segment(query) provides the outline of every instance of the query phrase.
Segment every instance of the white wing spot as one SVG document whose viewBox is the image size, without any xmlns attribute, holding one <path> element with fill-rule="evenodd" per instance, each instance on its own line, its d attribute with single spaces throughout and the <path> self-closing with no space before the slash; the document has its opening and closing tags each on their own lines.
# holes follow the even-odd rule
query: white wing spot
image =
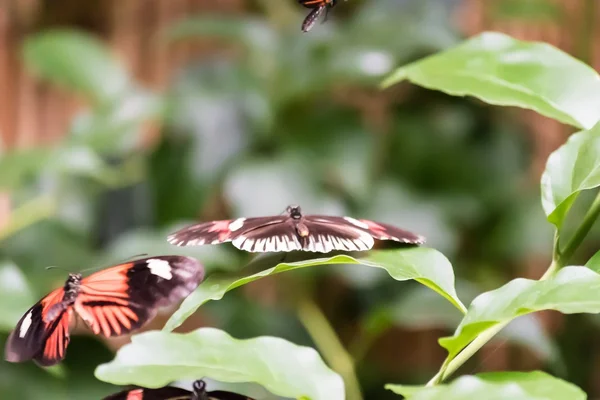
<svg viewBox="0 0 600 400">
<path fill-rule="evenodd" d="M 246 218 L 239 218 L 235 220 L 228 225 L 228 229 L 231 231 L 236 231 L 240 229 L 244 224 L 244 220 L 245 222 Z"/>
<path fill-rule="evenodd" d="M 167 280 L 171 280 L 173 276 L 171 270 L 172 269 L 168 261 L 163 260 L 159 259 L 147 259 L 147 263 L 151 273 Z"/>
<path fill-rule="evenodd" d="M 348 217 L 346 216 L 342 218 L 354 225 L 363 229 L 369 229 L 369 226 L 365 223 L 351 217 Z"/>
<path fill-rule="evenodd" d="M 19 334 L 19 338 L 24 338 L 32 323 L 32 311 L 30 311 L 26 316 L 23 321 L 20 327 Z"/>
</svg>

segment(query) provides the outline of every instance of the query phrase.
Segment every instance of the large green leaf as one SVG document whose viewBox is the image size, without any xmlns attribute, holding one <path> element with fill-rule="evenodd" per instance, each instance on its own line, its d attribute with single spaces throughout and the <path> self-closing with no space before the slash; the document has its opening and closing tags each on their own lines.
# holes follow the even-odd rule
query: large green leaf
<svg viewBox="0 0 600 400">
<path fill-rule="evenodd" d="M 375 323 L 385 328 L 392 324 L 411 330 L 420 330 L 443 329 L 452 332 L 460 323 L 463 315 L 440 296 L 422 286 L 418 286 L 402 293 L 397 300 L 387 304 L 384 309 L 377 310 L 370 318 L 375 318 Z M 531 351 L 542 361 L 560 362 L 560 353 L 551 336 L 544 328 L 539 318 L 534 314 L 521 316 L 511 321 L 509 325 L 496 336 L 497 340 L 527 347 Z M 470 303 L 480 292 L 473 287 L 463 282 L 455 285 L 463 301 Z"/>
<path fill-rule="evenodd" d="M 149 332 L 133 336 L 132 343 L 121 348 L 113 361 L 99 366 L 96 371 L 96 377 L 101 380 L 120 385 L 131 384 L 153 388 L 162 387 L 175 380 L 209 377 L 224 382 L 252 382 L 259 383 L 276 395 L 311 400 L 344 400 L 344 386 L 341 377 L 328 368 L 315 350 L 307 347 L 299 346 L 279 338 L 265 336 L 246 340 L 238 340 L 219 330 L 211 328 L 202 328 L 187 334 L 179 334 L 163 332 Z"/>
<path fill-rule="evenodd" d="M 406 79 L 418 85 L 459 96 L 471 95 L 491 104 L 507 106 L 515 106 L 534 110 L 544 115 L 575 126 L 588 129 L 595 125 L 600 118 L 600 78 L 592 68 L 548 44 L 520 41 L 501 33 L 487 32 L 473 38 L 456 47 L 402 67 L 397 70 L 383 83 L 386 87 Z"/>
<path fill-rule="evenodd" d="M 422 247 L 411 248 L 388 251 L 374 251 L 362 258 L 357 259 L 344 255 L 340 255 L 329 258 L 323 258 L 291 263 L 282 263 L 253 275 L 241 278 L 233 277 L 211 277 L 201 284 L 197 290 L 189 296 L 167 322 L 163 330 L 169 331 L 174 329 L 180 325 L 202 305 L 210 300 L 220 300 L 229 291 L 243 285 L 268 276 L 291 270 L 322 265 L 341 264 L 359 264 L 370 267 L 385 269 L 391 277 L 399 281 L 414 279 L 442 295 L 464 313 L 465 308 L 457 296 L 454 286 L 454 276 L 451 264 L 445 256 L 433 249 Z"/>
<path fill-rule="evenodd" d="M 51 30 L 29 37 L 25 42 L 23 51 L 26 63 L 42 77 L 62 85 L 70 89 L 80 92 L 97 103 L 104 103 L 112 101 L 124 94 L 129 84 L 129 78 L 127 73 L 110 53 L 105 45 L 93 37 L 77 31 L 63 30 Z"/>
<path fill-rule="evenodd" d="M 565 313 L 600 313 L 600 275 L 586 267 L 565 267 L 556 274 L 553 278 L 543 281 L 523 279 L 515 279 L 498 289 L 484 293 L 474 299 L 461 323 L 452 337 L 440 338 L 440 344 L 450 352 L 450 357 L 454 357 L 477 336 L 487 329 L 501 323 L 507 322 L 519 316 L 533 312 L 544 310 L 555 310 Z"/>
<path fill-rule="evenodd" d="M 34 304 L 35 299 L 25 277 L 21 271 L 17 266 L 10 262 L 4 262 L 0 263 L 0 330 L 4 331 L 8 331 L 12 330 L 25 311 Z"/>
<path fill-rule="evenodd" d="M 591 129 L 572 135 L 565 144 L 551 154 L 549 158 L 541 180 L 542 204 L 550 222 L 560 228 L 577 195 L 582 191 L 600 186 L 600 123 Z"/>
<path fill-rule="evenodd" d="M 411 400 L 432 400 L 436 399 L 453 400 L 469 400 L 474 399 L 497 400 L 585 400 L 587 396 L 581 389 L 572 384 L 559 379 L 540 371 L 532 372 L 500 372 L 480 374 L 476 376 L 464 376 L 447 385 L 439 385 L 432 387 L 396 385 L 386 385 L 386 388 Z"/>
</svg>

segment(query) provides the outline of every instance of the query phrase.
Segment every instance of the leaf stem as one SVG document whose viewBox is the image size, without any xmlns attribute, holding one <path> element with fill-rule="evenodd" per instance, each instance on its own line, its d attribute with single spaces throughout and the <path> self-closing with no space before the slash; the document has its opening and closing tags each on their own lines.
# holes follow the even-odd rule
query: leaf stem
<svg viewBox="0 0 600 400">
<path fill-rule="evenodd" d="M 325 359 L 331 366 L 336 371 L 342 376 L 347 390 L 346 399 L 351 400 L 361 400 L 363 399 L 353 360 L 342 344 L 326 317 L 313 300 L 307 297 L 302 297 L 298 302 L 298 315 L 300 320 L 305 327 Z"/>
<path fill-rule="evenodd" d="M 438 373 L 428 384 L 430 386 L 441 382 L 451 376 L 457 370 L 479 350 L 511 321 L 506 321 L 493 326 L 484 331 L 470 343 L 454 358 L 449 361 L 447 359 Z"/>
<path fill-rule="evenodd" d="M 12 211 L 8 223 L 0 231 L 0 241 L 4 240 L 20 230 L 25 228 L 51 216 L 55 210 L 55 204 L 52 198 L 46 196 L 42 196 L 33 199 Z"/>
<path fill-rule="evenodd" d="M 562 251 L 559 252 L 559 256 L 557 262 L 559 268 L 567 264 L 570 260 L 574 253 L 587 235 L 600 214 L 600 192 L 599 192 L 585 215 L 581 224 L 567 243 Z"/>
</svg>

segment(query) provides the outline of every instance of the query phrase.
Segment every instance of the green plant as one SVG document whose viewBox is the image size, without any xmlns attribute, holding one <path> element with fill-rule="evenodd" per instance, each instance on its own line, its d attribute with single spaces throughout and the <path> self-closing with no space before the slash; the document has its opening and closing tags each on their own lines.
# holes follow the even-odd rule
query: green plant
<svg viewBox="0 0 600 400">
<path fill-rule="evenodd" d="M 540 280 L 515 279 L 498 289 L 479 295 L 472 303 L 453 336 L 440 339 L 440 344 L 448 350 L 448 356 L 437 375 L 424 387 L 387 386 L 392 390 L 410 399 L 456 398 L 465 399 L 484 395 L 488 398 L 550 399 L 585 398 L 585 394 L 577 388 L 549 375 L 540 373 L 518 374 L 507 372 L 485 374 L 477 378 L 462 378 L 450 385 L 440 385 L 448 378 L 480 348 L 512 320 L 524 314 L 549 309 L 567 313 L 600 313 L 600 298 L 597 293 L 600 282 L 600 275 L 587 266 L 570 266 L 571 259 L 600 213 L 600 200 L 594 201 L 575 232 L 565 241 L 562 228 L 568 212 L 580 192 L 600 186 L 598 171 L 599 156 L 596 143 L 600 128 L 598 123 L 600 104 L 600 78 L 592 69 L 546 44 L 521 42 L 501 34 L 485 33 L 455 48 L 401 68 L 385 81 L 386 87 L 406 78 L 415 83 L 456 95 L 471 95 L 493 104 L 531 108 L 543 114 L 585 129 L 574 136 L 551 156 L 542 180 L 542 201 L 548 219 L 556 228 L 552 263 Z M 464 312 L 461 304 L 448 286 L 454 279 L 450 270 L 428 255 L 432 251 L 425 249 L 374 252 L 358 263 L 375 264 L 388 270 L 396 263 L 405 279 L 424 280 L 426 269 L 432 273 L 424 283 L 436 290 L 447 287 L 442 293 Z M 157 380 L 164 370 L 156 370 L 157 376 L 151 375 L 143 362 L 132 365 L 121 359 L 98 369 L 98 377 L 115 383 L 164 384 L 171 379 L 198 376 L 194 366 L 165 380 Z M 209 281 L 188 299 L 167 325 L 167 330 L 176 326 L 197 307 L 208 300 L 221 298 L 225 291 L 256 279 L 251 277 L 221 282 Z M 323 383 L 327 396 L 291 390 L 273 390 L 277 394 L 292 397 L 344 399 L 343 389 L 337 392 Z M 281 264 L 256 276 L 259 277 L 293 268 L 348 261 L 334 259 L 289 265 Z M 252 378 L 268 387 L 276 383 L 267 376 Z M 225 374 L 217 377 L 225 381 L 242 379 Z M 359 398 L 360 392 L 348 390 L 347 398 Z M 351 374 L 346 376 L 347 389 L 352 388 L 353 378 Z M 556 81 L 564 83 L 556 89 Z M 216 358 L 226 358 L 226 352 Z M 336 361 L 332 359 L 330 364 L 335 367 Z M 126 346 L 123 357 L 130 350 Z M 417 273 L 408 273 L 409 267 Z"/>
<path fill-rule="evenodd" d="M 383 216 L 380 198 L 393 198 L 388 214 L 396 218 L 401 204 L 417 204 L 382 173 L 376 159 L 388 149 L 397 149 L 384 133 L 371 142 L 354 133 L 362 128 L 344 108 L 329 104 L 326 116 L 310 109 L 313 96 L 336 85 L 371 87 L 381 76 L 352 62 L 366 55 L 370 37 L 386 36 L 386 24 L 375 25 L 372 32 L 334 30 L 331 37 L 310 41 L 245 20 L 223 21 L 193 19 L 173 28 L 171 39 L 199 35 L 217 36 L 244 47 L 244 63 L 209 65 L 182 77 L 182 83 L 163 96 L 150 95 L 114 64 L 103 48 L 72 32 L 51 32 L 32 38 L 25 48 L 26 59 L 46 78 L 70 86 L 90 98 L 91 110 L 75 122 L 69 136 L 54 149 L 25 151 L 2 158 L 3 184 L 24 198 L 31 196 L 30 181 L 50 181 L 52 189 L 26 203 L 0 237 L 13 242 L 2 253 L 22 265 L 43 263 L 27 253 L 30 232 L 17 233 L 34 222 L 51 217 L 47 225 L 36 226 L 39 237 L 54 240 L 48 245 L 51 262 L 68 267 L 147 251 L 184 252 L 205 262 L 212 271 L 229 267 L 227 273 L 214 273 L 170 318 L 163 331 L 134 335 L 133 343 L 122 348 L 114 360 L 97 368 L 98 379 L 115 384 L 138 384 L 156 388 L 174 380 L 208 377 L 224 382 L 256 382 L 276 395 L 307 399 L 362 399 L 356 366 L 374 339 L 390 325 L 390 307 L 362 315 L 363 331 L 346 347 L 313 298 L 321 265 L 341 264 L 346 276 L 360 268 L 383 269 L 396 281 L 414 280 L 435 295 L 436 308 L 448 307 L 448 314 L 463 319 L 453 335 L 439 340 L 449 354 L 437 374 L 424 386 L 387 385 L 390 390 L 411 399 L 454 399 L 477 398 L 546 399 L 585 398 L 585 394 L 573 385 L 544 373 L 491 373 L 462 377 L 448 384 L 443 383 L 479 349 L 518 316 L 550 308 L 564 313 L 600 313 L 598 258 L 593 258 L 584 266 L 572 266 L 572 259 L 600 213 L 600 199 L 592 201 L 582 219 L 573 216 L 574 233 L 570 234 L 566 221 L 580 192 L 600 187 L 598 136 L 600 132 L 600 78 L 591 68 L 546 44 L 521 42 L 497 33 L 485 33 L 451 49 L 400 68 L 385 80 L 387 87 L 404 80 L 453 95 L 474 96 L 490 104 L 528 108 L 582 130 L 550 156 L 542 181 L 542 207 L 555 231 L 551 265 L 540 280 L 515 279 L 500 288 L 478 295 L 467 310 L 459 298 L 467 295 L 456 290 L 453 266 L 441 252 L 430 248 L 373 251 L 359 258 L 340 256 L 272 265 L 268 259 L 244 275 L 236 267 L 247 263 L 243 255 L 216 248 L 174 249 L 163 242 L 175 221 L 194 218 L 199 207 L 224 192 L 236 214 L 244 215 L 278 207 L 281 203 L 298 202 L 315 211 L 338 210 L 346 197 L 349 209 Z M 236 340 L 222 330 L 202 328 L 184 335 L 169 332 L 201 308 L 209 307 L 232 289 L 290 270 L 298 270 L 293 279 L 283 275 L 277 277 L 296 316 L 321 353 L 273 336 Z M 78 204 L 96 203 L 94 194 L 137 186 L 158 205 L 152 220 L 139 224 L 153 229 L 125 232 L 99 252 L 93 245 L 94 231 L 77 225 L 64 207 L 68 198 Z M 228 146 L 224 155 L 208 166 L 190 167 L 196 161 L 211 158 L 192 135 L 168 134 L 159 147 L 140 154 L 131 151 L 132 135 L 148 117 L 163 120 L 167 132 L 193 130 L 188 106 L 216 107 L 228 102 L 226 120 L 241 118 L 248 122 L 220 145 Z M 474 187 L 493 193 L 494 183 L 513 195 L 487 173 L 502 181 L 503 171 L 461 155 L 443 165 L 464 167 L 454 185 L 467 193 Z M 65 57 L 48 57 L 76 51 L 79 45 L 96 54 L 87 57 L 95 68 L 59 64 Z M 345 176 L 338 170 L 340 153 L 352 155 L 343 168 L 361 172 L 349 179 L 327 179 L 325 172 Z M 141 93 L 144 102 L 123 120 L 118 110 Z M 302 152 L 314 149 L 307 144 L 310 139 L 326 155 L 310 165 Z M 395 178 L 407 169 L 421 167 L 408 150 L 403 165 L 394 170 Z M 17 283 L 27 280 L 8 262 L 0 271 Z M 32 303 L 26 284 L 16 285 L 19 305 Z M 0 313 L 3 329 L 9 329 L 16 317 L 13 309 Z M 457 215 L 440 207 L 416 211 L 422 217 L 433 209 L 439 219 Z M 503 196 L 489 195 L 480 205 L 501 208 Z M 406 49 L 392 42 L 378 54 L 388 55 Z M 277 189 L 293 180 L 295 193 L 282 193 Z M 116 153 L 119 163 L 108 165 L 102 156 Z M 419 146 L 418 138 L 407 137 L 406 146 Z M 482 178 L 468 165 L 482 165 Z M 262 193 L 279 193 L 274 202 Z M 429 140 L 419 124 L 413 129 Z M 365 149 L 374 151 L 372 157 L 364 157 Z M 63 263 L 63 253 L 75 253 Z M 37 291 L 52 286 L 46 280 Z M 97 85 L 108 76 L 110 84 Z M 325 57 L 314 56 L 327 48 Z"/>
</svg>

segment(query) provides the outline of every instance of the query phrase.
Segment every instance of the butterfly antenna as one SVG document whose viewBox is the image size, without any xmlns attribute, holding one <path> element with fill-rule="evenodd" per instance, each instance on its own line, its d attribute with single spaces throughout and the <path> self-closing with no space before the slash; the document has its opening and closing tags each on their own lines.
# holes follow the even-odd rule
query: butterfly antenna
<svg viewBox="0 0 600 400">
<path fill-rule="evenodd" d="M 56 269 L 58 269 L 69 273 L 72 272 L 64 268 L 56 266 L 48 266 L 44 268 L 47 270 Z"/>
<path fill-rule="evenodd" d="M 121 264 L 134 259 L 145 256 L 149 256 L 148 255 L 147 253 L 143 253 L 135 255 L 134 255 L 118 261 L 114 264 Z M 87 268 L 79 271 L 80 273 L 85 272 L 98 270 L 103 269 L 107 267 L 106 265 L 101 265 L 103 266 L 99 266 Z"/>
</svg>

